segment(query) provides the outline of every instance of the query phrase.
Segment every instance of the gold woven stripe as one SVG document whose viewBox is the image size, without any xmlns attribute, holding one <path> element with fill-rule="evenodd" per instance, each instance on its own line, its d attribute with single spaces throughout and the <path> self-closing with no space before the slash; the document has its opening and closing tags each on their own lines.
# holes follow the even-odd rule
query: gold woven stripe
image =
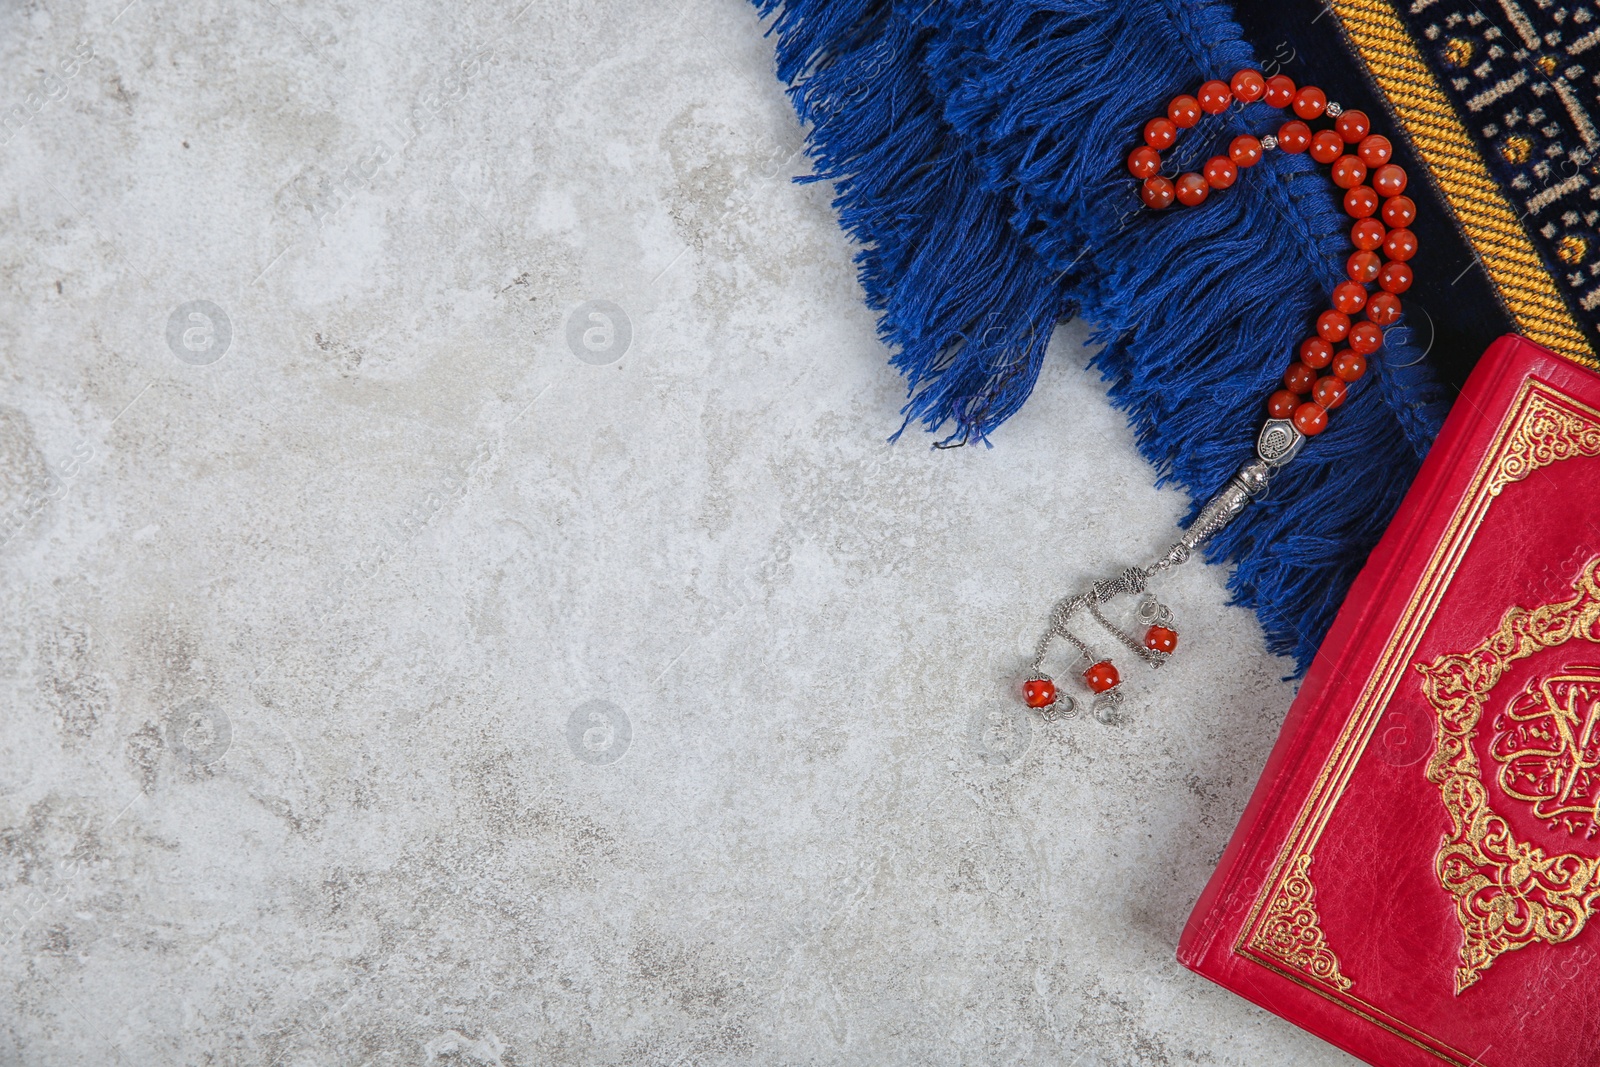
<svg viewBox="0 0 1600 1067">
<path fill-rule="evenodd" d="M 1332 0 L 1332 6 L 1360 57 L 1387 98 L 1438 186 L 1521 332 L 1530 339 L 1585 366 L 1600 368 L 1600 363 L 1500 188 L 1487 176 L 1487 168 L 1445 94 L 1423 60 L 1408 31 L 1385 0 Z"/>
</svg>

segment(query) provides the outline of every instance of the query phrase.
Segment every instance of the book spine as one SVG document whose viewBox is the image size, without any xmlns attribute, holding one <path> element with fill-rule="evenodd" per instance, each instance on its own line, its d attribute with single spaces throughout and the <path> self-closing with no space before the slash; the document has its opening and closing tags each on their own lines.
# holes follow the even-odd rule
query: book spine
<svg viewBox="0 0 1600 1067">
<path fill-rule="evenodd" d="M 1288 789 L 1308 759 L 1324 760 L 1328 722 L 1348 715 L 1347 689 L 1336 681 L 1348 677 L 1360 652 L 1358 638 L 1383 620 L 1374 617 L 1391 610 L 1387 593 L 1409 560 L 1419 535 L 1425 532 L 1453 482 L 1449 470 L 1464 462 L 1475 464 L 1468 425 L 1479 412 L 1453 411 L 1414 483 L 1424 491 L 1409 494 L 1353 584 L 1288 713 L 1266 765 L 1214 873 L 1201 894 L 1179 940 L 1177 959 L 1185 966 L 1205 975 L 1221 964 L 1213 952 L 1219 939 L 1229 934 L 1264 882 L 1284 842 L 1266 839 L 1263 831 L 1283 803 L 1304 800 Z M 1527 342 L 1510 336 L 1498 340 L 1483 356 L 1473 374 L 1480 396 L 1499 392 L 1499 377 L 1522 372 L 1515 355 Z"/>
</svg>

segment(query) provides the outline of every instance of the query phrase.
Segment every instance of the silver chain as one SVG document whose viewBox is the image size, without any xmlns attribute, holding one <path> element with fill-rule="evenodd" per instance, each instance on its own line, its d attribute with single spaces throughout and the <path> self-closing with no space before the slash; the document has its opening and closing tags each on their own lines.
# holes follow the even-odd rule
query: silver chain
<svg viewBox="0 0 1600 1067">
<path fill-rule="evenodd" d="M 1304 443 L 1304 437 L 1289 420 L 1271 419 L 1264 424 L 1256 442 L 1256 458 L 1242 466 L 1230 481 L 1204 505 L 1193 523 L 1167 552 L 1147 568 L 1129 567 L 1116 577 L 1095 582 L 1088 592 L 1060 600 L 1052 607 L 1048 627 L 1037 643 L 1032 665 L 1032 678 L 1049 678 L 1042 672 L 1052 641 L 1058 637 L 1071 644 L 1090 665 L 1103 661 L 1085 641 L 1067 627 L 1073 615 L 1083 609 L 1118 641 L 1152 667 L 1160 667 L 1170 658 L 1168 653 L 1148 647 L 1132 634 L 1111 623 L 1100 607 L 1121 594 L 1144 594 L 1150 577 L 1186 562 L 1197 549 L 1227 526 L 1252 500 L 1265 492 L 1272 472 L 1291 461 Z M 1136 616 L 1147 627 L 1171 627 L 1172 612 L 1152 595 L 1145 595 L 1141 601 Z M 1120 684 L 1098 694 L 1094 702 L 1095 716 L 1103 722 L 1115 722 L 1115 710 L 1124 697 Z M 1061 693 L 1053 706 L 1042 710 L 1047 719 L 1070 718 L 1077 714 L 1076 701 Z"/>
<path fill-rule="evenodd" d="M 1098 604 L 1090 604 L 1089 609 L 1090 614 L 1106 629 L 1115 635 L 1128 649 L 1141 658 L 1148 660 L 1151 650 L 1147 648 L 1136 637 L 1112 624 L 1100 611 Z"/>
</svg>

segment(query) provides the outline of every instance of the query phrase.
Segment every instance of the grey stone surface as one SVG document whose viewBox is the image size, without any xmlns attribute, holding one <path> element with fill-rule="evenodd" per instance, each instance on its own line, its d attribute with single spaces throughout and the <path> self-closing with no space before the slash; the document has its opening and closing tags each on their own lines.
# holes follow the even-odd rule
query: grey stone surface
<svg viewBox="0 0 1600 1067">
<path fill-rule="evenodd" d="M 1013 714 L 1027 646 L 1055 594 L 1164 546 L 1185 502 L 1155 488 L 1071 327 L 1062 331 L 1034 401 L 985 448 L 935 452 L 921 435 L 888 446 L 901 400 L 823 188 L 795 185 L 801 139 L 754 12 L 737 0 L 661 5 L 544 0 L 495 4 L 5 2 L 0 16 L 0 180 L 0 701 L 0 1064 L 654 1064 L 775 1063 L 1332 1064 L 1352 1061 L 1174 965 L 1175 937 L 1236 819 L 1293 692 L 1247 613 L 1227 606 L 1222 571 L 1192 566 L 1169 584 L 1185 643 L 1171 670 L 1138 676 L 1128 724 L 1042 726 Z"/>
</svg>

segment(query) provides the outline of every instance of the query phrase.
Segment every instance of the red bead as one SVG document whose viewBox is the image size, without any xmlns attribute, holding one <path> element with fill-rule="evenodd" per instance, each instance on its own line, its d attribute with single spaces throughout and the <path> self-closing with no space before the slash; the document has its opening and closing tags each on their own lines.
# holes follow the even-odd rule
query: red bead
<svg viewBox="0 0 1600 1067">
<path fill-rule="evenodd" d="M 1315 369 L 1320 369 L 1327 366 L 1332 360 L 1334 351 L 1332 345 L 1321 337 L 1309 337 L 1302 342 L 1299 349 L 1299 355 L 1301 362 Z"/>
<path fill-rule="evenodd" d="M 1367 292 L 1362 285 L 1354 281 L 1340 282 L 1332 291 L 1332 300 L 1335 309 L 1347 315 L 1354 315 L 1366 305 Z"/>
<path fill-rule="evenodd" d="M 1382 265 L 1380 257 L 1372 251 L 1358 250 L 1347 259 L 1347 275 L 1352 282 L 1363 286 L 1376 280 Z"/>
<path fill-rule="evenodd" d="M 1348 383 L 1334 375 L 1327 375 L 1318 380 L 1312 394 L 1313 401 L 1329 411 L 1335 409 L 1343 403 L 1348 389 Z"/>
<path fill-rule="evenodd" d="M 1278 145 L 1281 150 L 1291 154 L 1296 154 L 1306 151 L 1311 141 L 1311 132 L 1309 127 L 1304 123 L 1297 120 L 1291 120 L 1281 125 L 1278 132 Z"/>
<path fill-rule="evenodd" d="M 1418 246 L 1414 233 L 1410 229 L 1401 228 L 1388 231 L 1384 244 L 1384 253 L 1392 261 L 1408 261 L 1416 254 Z"/>
<path fill-rule="evenodd" d="M 1167 111 L 1167 115 L 1170 121 L 1180 129 L 1186 129 L 1194 126 L 1200 121 L 1201 113 L 1198 101 L 1192 96 L 1185 94 L 1180 94 L 1170 102 Z"/>
<path fill-rule="evenodd" d="M 1416 214 L 1415 204 L 1410 198 L 1403 196 L 1396 196 L 1385 201 L 1383 205 L 1383 219 L 1386 225 L 1397 228 L 1409 226 L 1415 220 Z"/>
<path fill-rule="evenodd" d="M 1370 121 L 1365 113 L 1359 110 L 1346 110 L 1336 119 L 1335 129 L 1347 144 L 1356 144 L 1365 138 L 1371 131 Z"/>
<path fill-rule="evenodd" d="M 1366 310 L 1366 318 L 1382 328 L 1391 325 L 1398 320 L 1402 312 L 1402 304 L 1396 296 L 1386 291 L 1379 291 L 1369 298 Z"/>
<path fill-rule="evenodd" d="M 1373 186 L 1380 196 L 1387 198 L 1397 197 L 1404 192 L 1409 180 L 1404 169 L 1392 163 L 1377 168 L 1373 176 Z"/>
<path fill-rule="evenodd" d="M 1322 312 L 1318 317 L 1316 327 L 1318 333 L 1323 339 L 1332 343 L 1343 341 L 1348 334 L 1350 327 L 1350 321 L 1349 316 L 1332 309 Z"/>
<path fill-rule="evenodd" d="M 1159 173 L 1161 160 L 1159 154 L 1153 149 L 1147 146 L 1140 146 L 1130 153 L 1127 160 L 1127 169 L 1134 177 L 1142 179 L 1152 177 Z"/>
<path fill-rule="evenodd" d="M 1342 351 L 1335 359 L 1332 368 L 1334 375 L 1347 382 L 1353 382 L 1361 378 L 1366 371 L 1367 362 L 1365 356 L 1350 350 Z"/>
<path fill-rule="evenodd" d="M 1198 104 L 1202 111 L 1208 114 L 1218 114 L 1227 109 L 1232 101 L 1232 94 L 1228 84 L 1218 80 L 1211 80 L 1203 83 L 1198 92 Z"/>
<path fill-rule="evenodd" d="M 1380 248 L 1387 232 L 1383 224 L 1372 218 L 1360 218 L 1351 229 L 1351 240 L 1353 245 L 1360 250 L 1373 251 Z"/>
<path fill-rule="evenodd" d="M 1144 139 L 1149 146 L 1159 151 L 1167 149 L 1175 142 L 1177 134 L 1177 126 L 1167 118 L 1153 118 L 1144 126 Z"/>
<path fill-rule="evenodd" d="M 1258 71 L 1251 69 L 1240 69 L 1233 77 L 1230 82 L 1230 87 L 1233 95 L 1243 102 L 1249 103 L 1261 99 L 1265 89 L 1265 79 Z"/>
<path fill-rule="evenodd" d="M 1152 626 L 1147 630 L 1144 640 L 1145 646 L 1151 650 L 1171 654 L 1177 648 L 1177 632 L 1167 627 L 1159 626 Z"/>
<path fill-rule="evenodd" d="M 1363 356 L 1375 352 L 1381 347 L 1383 332 L 1379 326 L 1370 321 L 1361 321 L 1352 325 L 1349 336 L 1350 351 Z"/>
<path fill-rule="evenodd" d="M 1264 95 L 1265 102 L 1271 106 L 1278 108 L 1288 107 L 1293 102 L 1296 92 L 1296 87 L 1294 81 L 1286 75 L 1279 74 L 1271 77 L 1266 80 Z"/>
<path fill-rule="evenodd" d="M 1311 120 L 1321 116 L 1325 109 L 1327 104 L 1326 94 L 1321 90 L 1313 86 L 1305 86 L 1299 90 L 1294 99 L 1292 106 L 1296 115 L 1302 119 Z"/>
<path fill-rule="evenodd" d="M 1275 419 L 1289 419 L 1301 401 L 1301 397 L 1295 393 L 1285 389 L 1280 389 L 1272 393 L 1268 398 L 1267 404 L 1269 416 Z"/>
<path fill-rule="evenodd" d="M 1308 394 L 1314 386 L 1317 376 L 1316 371 L 1300 362 L 1296 362 L 1291 364 L 1284 374 L 1283 379 L 1284 386 L 1289 392 L 1297 394 Z"/>
<path fill-rule="evenodd" d="M 1331 179 L 1336 186 L 1348 190 L 1362 185 L 1367 175 L 1367 168 L 1358 157 L 1351 155 L 1344 155 L 1334 162 L 1331 171 Z"/>
<path fill-rule="evenodd" d="M 1033 679 L 1025 682 L 1023 689 L 1025 703 L 1031 708 L 1043 708 L 1054 704 L 1057 698 L 1057 691 L 1055 685 L 1049 679 Z"/>
<path fill-rule="evenodd" d="M 1388 163 L 1391 159 L 1393 154 L 1392 144 L 1385 136 L 1373 134 L 1361 139 L 1356 152 L 1369 168 L 1376 168 Z"/>
<path fill-rule="evenodd" d="M 1089 668 L 1084 672 L 1084 676 L 1091 690 L 1097 693 L 1102 693 L 1116 686 L 1120 681 L 1120 677 L 1114 665 L 1109 661 L 1100 661 Z"/>
<path fill-rule="evenodd" d="M 1229 158 L 1221 156 L 1216 156 L 1209 160 L 1205 166 L 1203 173 L 1205 181 L 1213 189 L 1225 189 L 1231 187 L 1235 182 L 1238 176 L 1238 168 Z"/>
<path fill-rule="evenodd" d="M 1380 272 L 1378 281 L 1381 288 L 1389 293 L 1398 294 L 1407 291 L 1411 286 L 1413 279 L 1413 273 L 1408 264 L 1401 262 L 1390 262 L 1385 265 Z"/>
<path fill-rule="evenodd" d="M 1317 132 L 1313 137 L 1310 147 L 1310 154 L 1315 161 L 1322 164 L 1330 164 L 1340 157 L 1344 152 L 1344 144 L 1341 138 L 1332 130 L 1323 130 Z"/>
<path fill-rule="evenodd" d="M 1327 428 L 1328 420 L 1326 409 L 1313 401 L 1309 401 L 1297 407 L 1292 418 L 1295 428 L 1307 436 L 1315 436 Z"/>
<path fill-rule="evenodd" d="M 1186 206 L 1198 206 L 1207 198 L 1210 188 L 1204 177 L 1197 173 L 1189 172 L 1178 177 L 1176 184 L 1176 198 Z"/>
<path fill-rule="evenodd" d="M 1372 216 L 1378 209 L 1379 199 L 1374 191 L 1369 187 L 1362 185 L 1358 185 L 1346 192 L 1343 201 L 1344 208 L 1347 214 L 1354 218 L 1366 218 Z"/>
<path fill-rule="evenodd" d="M 1237 165 L 1242 168 L 1253 166 L 1261 159 L 1262 152 L 1260 141 L 1255 137 L 1248 135 L 1240 135 L 1231 141 L 1229 147 L 1229 158 Z"/>
<path fill-rule="evenodd" d="M 1175 197 L 1175 187 L 1169 179 L 1159 175 L 1145 180 L 1140 191 L 1141 199 L 1147 207 L 1156 210 L 1164 209 L 1172 203 Z"/>
</svg>

